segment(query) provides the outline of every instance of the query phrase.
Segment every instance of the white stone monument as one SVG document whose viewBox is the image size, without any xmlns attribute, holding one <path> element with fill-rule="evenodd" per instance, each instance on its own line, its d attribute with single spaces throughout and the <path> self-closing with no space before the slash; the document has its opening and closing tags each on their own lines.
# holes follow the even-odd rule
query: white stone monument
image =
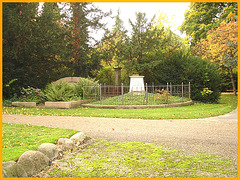
<svg viewBox="0 0 240 180">
<path fill-rule="evenodd" d="M 130 88 L 129 92 L 136 92 L 140 93 L 145 91 L 144 86 L 144 79 L 143 81 L 144 76 L 134 75 L 128 77 L 130 77 Z"/>
</svg>

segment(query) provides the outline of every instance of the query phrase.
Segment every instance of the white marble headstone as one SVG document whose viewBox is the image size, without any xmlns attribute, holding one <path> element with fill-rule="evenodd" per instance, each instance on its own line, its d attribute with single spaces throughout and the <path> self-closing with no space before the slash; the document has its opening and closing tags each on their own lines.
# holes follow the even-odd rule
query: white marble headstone
<svg viewBox="0 0 240 180">
<path fill-rule="evenodd" d="M 128 77 L 130 77 L 130 88 L 129 92 L 143 92 L 144 90 L 144 79 L 143 81 L 144 76 L 134 75 Z"/>
</svg>

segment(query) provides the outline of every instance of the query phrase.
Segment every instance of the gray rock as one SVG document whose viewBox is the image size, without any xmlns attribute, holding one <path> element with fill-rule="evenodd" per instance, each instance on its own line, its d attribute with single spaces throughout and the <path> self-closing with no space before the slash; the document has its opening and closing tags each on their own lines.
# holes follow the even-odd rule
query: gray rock
<svg viewBox="0 0 240 180">
<path fill-rule="evenodd" d="M 50 160 L 52 160 L 60 156 L 62 156 L 63 153 L 61 149 L 56 145 L 52 143 L 44 143 L 40 145 L 37 149 L 37 151 L 39 151 L 46 155 Z"/>
<path fill-rule="evenodd" d="M 9 161 L 7 162 L 3 162 L 2 165 L 2 177 L 28 177 L 27 174 L 23 168 L 15 162 L 13 161 Z"/>
<path fill-rule="evenodd" d="M 18 162 L 16 163 L 19 165 L 24 169 L 28 176 L 29 177 L 34 175 L 40 172 L 50 164 L 50 159 L 45 155 L 42 152 L 38 151 L 26 151 L 26 152 L 22 154 L 19 158 Z"/>
<path fill-rule="evenodd" d="M 58 140 L 58 144 L 59 148 L 60 148 L 64 151 L 71 150 L 73 149 L 75 145 L 74 144 L 72 141 L 72 140 L 65 138 L 61 138 Z"/>
<path fill-rule="evenodd" d="M 77 133 L 70 138 L 70 140 L 71 140 L 75 143 L 73 144 L 77 144 L 78 145 L 83 143 L 86 137 L 86 135 L 82 132 L 78 132 L 80 133 Z"/>
</svg>

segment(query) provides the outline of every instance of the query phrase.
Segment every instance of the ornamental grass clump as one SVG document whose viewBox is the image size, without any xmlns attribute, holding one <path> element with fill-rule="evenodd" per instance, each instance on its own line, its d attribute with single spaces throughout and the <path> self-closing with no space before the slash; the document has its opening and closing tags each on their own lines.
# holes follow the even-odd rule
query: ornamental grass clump
<svg viewBox="0 0 240 180">
<path fill-rule="evenodd" d="M 81 100 L 83 96 L 83 85 L 86 86 L 98 86 L 98 84 L 94 79 L 88 78 L 80 78 L 79 82 L 75 83 L 69 83 L 62 81 L 56 84 L 54 83 L 48 84 L 45 89 L 45 95 L 48 101 L 66 101 Z M 85 93 L 87 93 L 86 91 Z"/>
<path fill-rule="evenodd" d="M 75 92 L 74 91 L 74 86 L 75 85 L 64 82 L 60 81 L 60 82 L 56 84 L 52 83 L 46 86 L 45 93 L 45 95 L 48 101 L 69 101 L 77 98 L 77 96 Z"/>
</svg>

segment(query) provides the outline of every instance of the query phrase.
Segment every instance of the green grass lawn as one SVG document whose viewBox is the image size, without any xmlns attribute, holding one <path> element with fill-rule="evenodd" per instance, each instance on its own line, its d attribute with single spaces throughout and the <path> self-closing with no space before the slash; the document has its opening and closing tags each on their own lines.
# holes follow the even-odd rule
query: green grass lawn
<svg viewBox="0 0 240 180">
<path fill-rule="evenodd" d="M 2 123 L 2 161 L 8 161 L 12 160 L 14 161 L 18 159 L 21 155 L 23 153 L 28 150 L 36 150 L 39 145 L 43 143 L 55 143 L 57 142 L 59 138 L 65 138 L 70 137 L 74 134 L 78 132 L 78 131 L 66 129 L 62 129 L 52 128 L 40 126 L 35 126 L 24 124 L 26 125 L 14 124 L 6 123 Z"/>
<path fill-rule="evenodd" d="M 110 142 L 103 140 L 96 140 L 86 146 L 75 149 L 72 153 L 68 151 L 64 153 L 63 159 L 54 162 L 54 168 L 44 170 L 52 177 L 74 177 L 78 178 L 89 177 L 93 178 L 94 177 L 237 177 L 237 167 L 233 164 L 231 160 L 217 156 L 198 153 L 197 155 L 184 155 L 179 151 L 172 149 L 165 149 L 161 146 L 154 144 L 138 142 Z M 3 123 L 3 150 L 2 155 L 3 161 L 17 160 L 18 157 L 24 152 L 28 150 L 36 150 L 41 143 L 48 142 L 55 143 L 60 137 L 69 137 L 78 131 L 51 128 L 28 125 L 23 125 Z"/>
<path fill-rule="evenodd" d="M 99 140 L 92 144 L 81 148 L 80 153 L 72 154 L 69 159 L 63 159 L 59 161 L 65 165 L 57 167 L 49 173 L 51 177 L 237 177 L 237 168 L 230 160 L 211 155 L 201 154 L 190 156 L 183 155 L 180 151 L 174 150 L 164 150 L 164 148 L 153 144 L 136 142 L 127 142 L 123 143 L 103 141 Z M 200 118 L 214 116 L 227 113 L 233 110 L 237 107 L 237 97 L 232 95 L 222 95 L 219 104 L 210 104 L 198 103 L 192 106 L 184 107 L 165 108 L 157 109 L 101 109 L 87 108 L 65 109 L 48 109 L 26 108 L 3 107 L 3 113 L 15 114 L 38 115 L 52 115 L 75 116 L 90 116 L 111 117 L 134 118 L 159 119 Z M 33 126 L 27 124 L 23 125 L 4 123 L 2 125 L 2 161 L 16 160 L 23 153 L 28 150 L 36 150 L 39 145 L 43 143 L 55 143 L 58 139 L 63 137 L 68 138 L 79 131 L 72 130 Z"/>
<path fill-rule="evenodd" d="M 229 112 L 233 110 L 237 107 L 237 96 L 229 94 L 221 95 L 219 103 L 217 104 L 197 103 L 191 106 L 177 107 L 164 108 L 146 109 L 108 109 L 90 108 L 86 108 L 82 107 L 73 109 L 43 109 L 33 108 L 11 107 L 3 107 L 3 114 L 11 114 L 34 115 L 45 115 L 68 116 L 73 116 L 96 117 L 103 117 L 124 118 L 128 118 L 151 119 L 188 119 L 203 118 L 221 115 Z"/>
<path fill-rule="evenodd" d="M 123 95 L 111 97 L 106 98 L 102 97 L 102 100 L 93 102 L 90 104 L 112 105 L 153 105 L 170 104 L 183 102 L 187 102 L 189 99 L 184 97 L 184 98 L 177 96 L 168 96 L 168 98 L 166 94 L 158 94 L 160 93 L 155 94 L 151 93 L 147 93 L 147 98 L 146 97 L 146 93 L 126 93 L 122 96 Z M 147 99 L 147 103 L 146 100 L 146 98 Z"/>
<path fill-rule="evenodd" d="M 172 178 L 177 177 L 195 177 L 237 177 L 237 167 L 229 160 L 217 156 L 202 154 L 192 156 L 182 155 L 178 150 L 168 150 L 153 144 L 137 142 L 124 142 L 120 143 L 99 140 L 94 143 L 80 149 L 80 151 L 69 157 L 61 160 L 57 162 L 57 167 L 49 173 L 51 177 L 70 177 L 83 178 L 106 177 L 125 177 L 129 178 L 156 177 L 168 177 Z"/>
</svg>

